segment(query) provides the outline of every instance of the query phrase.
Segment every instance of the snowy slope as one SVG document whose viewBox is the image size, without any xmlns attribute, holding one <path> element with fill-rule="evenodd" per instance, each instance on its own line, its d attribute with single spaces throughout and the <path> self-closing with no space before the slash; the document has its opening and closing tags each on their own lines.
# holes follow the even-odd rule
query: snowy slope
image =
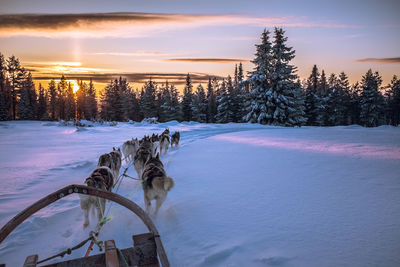
<svg viewBox="0 0 400 267">
<path fill-rule="evenodd" d="M 167 127 L 172 131 L 181 130 L 181 147 L 172 149 L 162 158 L 169 176 L 174 177 L 175 185 L 155 220 L 172 266 L 400 266 L 400 153 L 400 129 L 387 126 L 369 129 L 357 126 L 284 128 L 247 124 L 229 124 L 223 125 L 173 122 L 155 125 L 120 123 L 117 127 L 99 126 L 78 131 L 73 127 L 61 127 L 54 123 L 28 122 L 7 122 L 0 125 L 0 226 L 5 223 L 22 209 L 43 196 L 71 183 L 82 183 L 94 168 L 100 155 L 123 143 L 127 139 L 155 132 L 160 133 Z M 15 230 L 0 246 L 0 262 L 7 262 L 8 266 L 20 266 L 27 254 L 39 253 L 40 258 L 47 257 L 75 244 L 87 237 L 90 229 L 82 230 L 83 217 L 79 207 L 79 196 L 70 196 L 40 211 Z M 101 240 L 114 239 L 120 248 L 131 246 L 131 234 L 146 232 L 145 226 L 131 213 L 122 208 L 115 212 L 113 220 L 105 225 L 100 236 Z M 126 196 L 138 186 L 138 181 L 125 179 L 118 193 Z M 143 207 L 143 192 L 139 189 L 131 199 Z M 64 259 L 80 257 L 86 252 L 86 248 L 82 248 Z M 134 169 L 130 167 L 128 174 L 136 176 Z M 117 206 L 108 204 L 111 211 Z"/>
</svg>

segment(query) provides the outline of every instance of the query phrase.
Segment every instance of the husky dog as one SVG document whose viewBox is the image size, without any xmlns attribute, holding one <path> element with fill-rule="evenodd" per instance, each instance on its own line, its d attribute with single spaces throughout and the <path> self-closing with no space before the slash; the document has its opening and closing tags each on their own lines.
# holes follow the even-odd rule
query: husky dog
<svg viewBox="0 0 400 267">
<path fill-rule="evenodd" d="M 164 150 L 164 154 L 166 154 L 169 146 L 170 144 L 170 139 L 169 135 L 165 133 L 165 130 L 164 133 L 161 135 L 160 140 L 160 153 L 161 155 L 163 150 Z"/>
<path fill-rule="evenodd" d="M 142 173 L 145 163 L 148 159 L 152 157 L 152 151 L 150 147 L 140 146 L 135 155 L 133 164 L 138 175 L 139 179 L 141 179 L 142 175 Z"/>
<path fill-rule="evenodd" d="M 113 187 L 114 183 L 114 176 L 112 170 L 108 167 L 103 166 L 95 169 L 91 174 L 85 181 L 86 185 L 90 187 L 94 187 L 102 190 L 111 191 Z M 81 208 L 84 212 L 84 222 L 83 227 L 86 228 L 89 224 L 89 211 L 92 210 L 93 214 L 96 209 L 99 222 L 104 214 L 105 208 L 105 203 L 106 203 L 104 198 L 100 198 L 93 196 L 84 195 L 80 195 L 80 204 Z"/>
<path fill-rule="evenodd" d="M 150 139 L 153 144 L 154 154 L 152 155 L 155 155 L 156 154 L 160 144 L 160 136 L 157 134 L 155 134 L 153 133 Z"/>
<path fill-rule="evenodd" d="M 115 176 L 117 180 L 119 176 L 119 172 L 122 164 L 122 154 L 120 148 L 116 149 L 118 148 L 113 147 L 113 151 L 109 153 L 111 157 L 112 161 L 114 165 L 114 169 L 111 169 L 115 171 Z"/>
<path fill-rule="evenodd" d="M 176 147 L 177 146 L 179 145 L 180 137 L 180 132 L 175 132 L 171 137 L 171 147 L 173 147 L 174 143 Z"/>
<path fill-rule="evenodd" d="M 167 128 L 167 130 L 166 128 L 162 134 L 162 135 L 166 134 L 164 135 L 169 135 L 170 134 L 170 130 Z"/>
<path fill-rule="evenodd" d="M 109 153 L 101 155 L 98 161 L 98 167 L 103 167 L 101 166 L 107 167 L 112 170 L 114 177 L 118 178 L 119 176 L 119 172 L 121 165 L 121 152 L 119 148 L 117 149 L 113 148 L 113 151 Z"/>
<path fill-rule="evenodd" d="M 156 200 L 156 205 L 155 209 L 154 216 L 156 216 L 160 207 L 165 200 L 167 196 L 168 191 L 172 189 L 174 185 L 173 179 L 167 176 L 162 163 L 159 157 L 158 152 L 156 157 L 152 157 L 147 160 L 145 164 L 142 176 L 143 180 L 143 186 L 145 207 L 148 214 L 150 213 L 151 200 Z"/>
<path fill-rule="evenodd" d="M 139 143 L 137 138 L 131 140 L 125 141 L 122 147 L 122 151 L 124 155 L 126 162 L 127 163 L 132 160 L 135 154 L 139 147 Z"/>
</svg>

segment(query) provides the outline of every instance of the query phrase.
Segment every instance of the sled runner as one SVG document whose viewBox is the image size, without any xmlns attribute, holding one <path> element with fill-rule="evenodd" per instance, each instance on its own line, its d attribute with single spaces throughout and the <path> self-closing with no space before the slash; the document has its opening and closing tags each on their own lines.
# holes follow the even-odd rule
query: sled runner
<svg viewBox="0 0 400 267">
<path fill-rule="evenodd" d="M 105 253 L 51 264 L 41 266 L 63 267 L 98 266 L 158 266 L 169 267 L 169 262 L 160 238 L 158 231 L 148 215 L 136 204 L 128 199 L 114 193 L 82 185 L 69 185 L 41 199 L 19 213 L 0 229 L 0 243 L 19 225 L 30 216 L 41 209 L 62 198 L 68 195 L 76 193 L 90 195 L 100 197 L 117 203 L 125 207 L 134 213 L 141 219 L 150 232 L 132 236 L 133 242 L 133 246 L 125 249 L 118 249 L 114 240 L 109 240 L 104 242 Z M 27 257 L 23 266 L 28 267 L 32 267 L 37 266 L 40 261 L 37 255 L 31 255 Z M 81 246 L 91 239 L 87 238 Z M 0 264 L 0 267 L 6 266 L 4 264 Z"/>
</svg>

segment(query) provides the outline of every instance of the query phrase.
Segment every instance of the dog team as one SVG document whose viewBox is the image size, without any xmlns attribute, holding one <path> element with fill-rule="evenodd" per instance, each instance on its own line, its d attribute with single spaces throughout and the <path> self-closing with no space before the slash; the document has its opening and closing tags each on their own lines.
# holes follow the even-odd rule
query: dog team
<svg viewBox="0 0 400 267">
<path fill-rule="evenodd" d="M 154 216 L 156 216 L 160 207 L 165 200 L 168 192 L 173 188 L 174 182 L 172 178 L 167 176 L 162 162 L 160 159 L 160 154 L 166 154 L 169 147 L 178 146 L 180 139 L 180 133 L 176 132 L 170 137 L 170 132 L 167 128 L 161 135 L 155 134 L 151 136 L 144 136 L 140 141 L 136 138 L 125 142 L 122 146 L 122 151 L 118 148 L 113 148 L 112 152 L 100 156 L 97 167 L 85 181 L 86 185 L 111 192 L 119 176 L 119 173 L 122 163 L 122 152 L 126 161 L 128 163 L 133 161 L 133 165 L 139 177 L 142 181 L 142 186 L 144 193 L 144 199 L 146 212 L 150 214 L 151 201 L 155 199 L 156 203 Z M 84 228 L 89 225 L 89 211 L 97 211 L 98 220 L 100 221 L 105 211 L 105 199 L 86 195 L 81 195 L 80 207 L 84 212 Z"/>
</svg>

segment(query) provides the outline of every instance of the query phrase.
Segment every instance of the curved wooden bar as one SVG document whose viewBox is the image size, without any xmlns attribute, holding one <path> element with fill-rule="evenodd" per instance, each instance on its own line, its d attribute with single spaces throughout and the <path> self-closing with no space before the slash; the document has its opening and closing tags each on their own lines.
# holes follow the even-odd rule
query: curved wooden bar
<svg viewBox="0 0 400 267">
<path fill-rule="evenodd" d="M 147 227 L 154 235 L 158 255 L 162 266 L 169 266 L 169 262 L 167 257 L 158 232 L 155 226 L 145 211 L 136 204 L 128 199 L 114 193 L 82 185 L 74 185 L 74 184 L 65 187 L 51 194 L 50 194 L 36 202 L 19 213 L 0 229 L 0 243 L 19 225 L 29 217 L 41 209 L 62 198 L 68 195 L 76 193 L 96 196 L 110 200 L 121 205 L 135 213 L 144 223 Z"/>
</svg>

